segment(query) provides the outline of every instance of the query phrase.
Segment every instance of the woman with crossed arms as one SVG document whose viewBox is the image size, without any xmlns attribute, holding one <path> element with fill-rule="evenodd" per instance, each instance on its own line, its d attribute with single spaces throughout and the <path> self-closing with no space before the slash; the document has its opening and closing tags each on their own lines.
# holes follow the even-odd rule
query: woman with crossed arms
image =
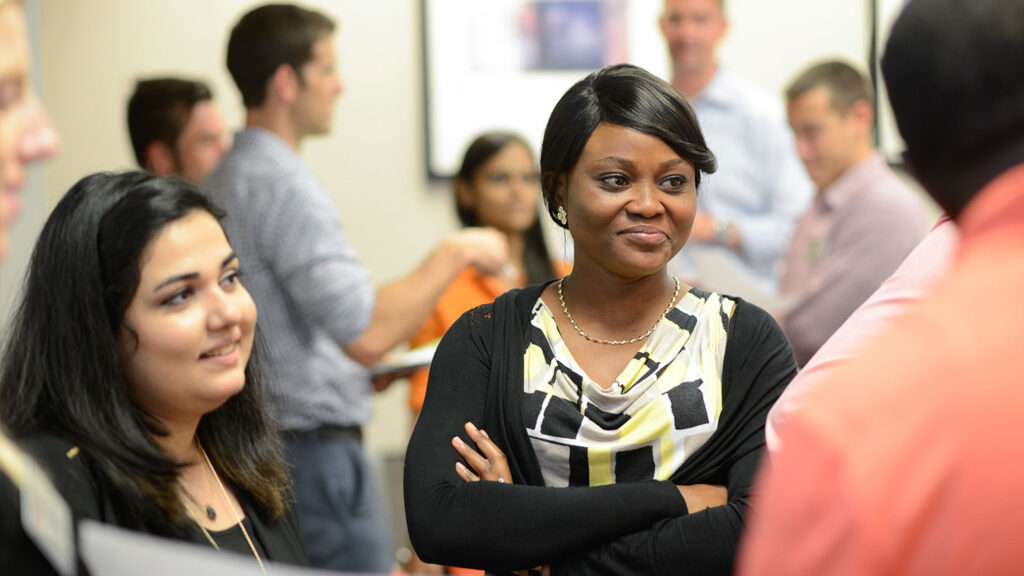
<svg viewBox="0 0 1024 576">
<path fill-rule="evenodd" d="M 792 352 L 781 330 L 766 312 L 740 299 L 686 286 L 666 271 L 666 265 L 685 243 L 696 214 L 699 179 L 716 168 L 691 108 L 672 86 L 635 66 L 616 65 L 591 74 L 569 89 L 551 112 L 541 151 L 542 190 L 550 215 L 572 235 L 575 254 L 573 272 L 560 280 L 512 291 L 463 315 L 445 336 L 432 363 L 427 396 L 406 455 L 405 507 L 413 545 L 424 560 L 503 572 L 540 567 L 553 574 L 731 574 L 750 490 L 764 444 L 765 414 L 797 370 Z"/>
</svg>

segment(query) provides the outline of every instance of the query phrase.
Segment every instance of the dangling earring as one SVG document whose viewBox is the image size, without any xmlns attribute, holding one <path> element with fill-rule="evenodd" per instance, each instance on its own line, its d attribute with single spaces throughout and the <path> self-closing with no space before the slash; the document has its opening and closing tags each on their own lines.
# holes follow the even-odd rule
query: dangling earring
<svg viewBox="0 0 1024 576">
<path fill-rule="evenodd" d="M 567 225 L 567 214 L 565 208 L 561 205 L 559 205 L 556 212 L 556 217 L 563 227 Z"/>
</svg>

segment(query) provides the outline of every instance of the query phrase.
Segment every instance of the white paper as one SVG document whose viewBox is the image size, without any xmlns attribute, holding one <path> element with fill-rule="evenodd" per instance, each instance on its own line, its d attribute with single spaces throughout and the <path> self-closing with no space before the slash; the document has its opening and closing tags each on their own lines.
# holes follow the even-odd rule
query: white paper
<svg viewBox="0 0 1024 576">
<path fill-rule="evenodd" d="M 378 374 L 404 371 L 429 366 L 436 350 L 440 339 L 418 347 L 400 352 L 394 352 L 386 354 L 372 369 L 372 373 Z"/>
<path fill-rule="evenodd" d="M 0 435 L 0 465 L 19 491 L 22 528 L 55 569 L 62 575 L 71 576 L 76 572 L 73 522 L 69 507 L 54 487 L 45 473 L 38 465 L 25 455 L 5 436 Z"/>
<path fill-rule="evenodd" d="M 226 551 L 219 551 L 207 546 L 158 537 L 86 520 L 79 525 L 79 540 L 82 559 L 93 576 L 261 576 L 263 573 L 253 557 Z M 318 570 L 265 561 L 266 573 L 275 576 L 324 576 L 345 574 L 354 576 L 350 573 Z"/>
</svg>

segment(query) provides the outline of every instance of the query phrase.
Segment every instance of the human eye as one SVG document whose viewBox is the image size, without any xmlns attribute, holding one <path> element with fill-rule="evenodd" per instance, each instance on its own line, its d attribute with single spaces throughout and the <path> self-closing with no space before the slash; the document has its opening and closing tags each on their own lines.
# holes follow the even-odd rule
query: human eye
<svg viewBox="0 0 1024 576">
<path fill-rule="evenodd" d="M 670 175 L 662 180 L 661 187 L 664 190 L 672 192 L 679 192 L 685 190 L 686 186 L 690 179 L 682 175 Z"/>
<path fill-rule="evenodd" d="M 225 290 L 230 290 L 240 285 L 241 272 L 237 268 L 226 272 L 220 279 L 220 283 Z"/>
<path fill-rule="evenodd" d="M 813 141 L 821 134 L 821 127 L 816 125 L 808 125 L 802 127 L 795 131 L 796 136 L 804 140 Z"/>
<path fill-rule="evenodd" d="M 493 184 L 505 184 L 509 182 L 510 178 L 509 173 L 505 172 L 498 172 L 490 174 L 488 180 Z"/>
<path fill-rule="evenodd" d="M 161 301 L 161 306 L 170 307 L 176 307 L 185 304 L 190 297 L 194 294 L 194 290 L 191 287 L 187 287 L 175 292 Z"/>
<path fill-rule="evenodd" d="M 629 185 L 629 180 L 625 175 L 618 173 L 612 173 L 599 176 L 598 180 L 603 183 L 604 187 L 613 190 L 617 190 L 625 188 Z"/>
</svg>

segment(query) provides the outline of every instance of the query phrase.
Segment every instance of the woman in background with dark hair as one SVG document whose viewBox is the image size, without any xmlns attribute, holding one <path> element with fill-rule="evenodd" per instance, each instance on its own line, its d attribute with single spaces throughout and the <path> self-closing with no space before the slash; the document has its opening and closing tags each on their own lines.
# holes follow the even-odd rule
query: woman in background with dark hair
<svg viewBox="0 0 1024 576">
<path fill-rule="evenodd" d="M 487 275 L 472 267 L 466 267 L 450 285 L 421 329 L 411 341 L 413 348 L 438 340 L 464 312 L 476 306 L 490 302 L 508 290 L 549 281 L 568 272 L 569 265 L 553 262 L 548 253 L 538 212 L 539 194 L 539 175 L 534 157 L 527 142 L 517 134 L 495 131 L 479 135 L 467 148 L 460 168 L 454 179 L 453 190 L 459 221 L 466 227 L 492 227 L 505 234 L 509 242 L 509 261 L 498 276 Z M 426 390 L 429 369 L 421 369 L 410 376 L 410 407 L 416 415 L 421 408 Z"/>
<path fill-rule="evenodd" d="M 160 178 L 141 172 L 90 175 L 79 182 L 60 201 L 46 223 L 32 256 L 22 298 L 9 332 L 0 369 L 0 418 L 10 435 L 47 470 L 76 518 L 89 518 L 140 531 L 187 540 L 247 555 L 262 566 L 265 560 L 306 563 L 305 555 L 291 508 L 289 482 L 276 430 L 264 406 L 263 385 L 250 359 L 255 337 L 256 308 L 239 279 L 240 265 L 219 224 L 220 211 L 191 184 L 179 178 Z"/>
<path fill-rule="evenodd" d="M 794 355 L 779 327 L 766 312 L 741 299 L 683 286 L 665 267 L 686 241 L 695 218 L 700 178 L 716 168 L 691 108 L 672 86 L 636 66 L 618 65 L 595 72 L 574 85 L 555 106 L 545 131 L 541 157 L 541 183 L 549 214 L 572 235 L 575 255 L 572 274 L 554 282 L 514 290 L 463 315 L 445 335 L 434 358 L 425 403 L 407 451 L 405 474 L 406 510 L 411 541 L 424 560 L 504 571 L 545 567 L 558 574 L 730 574 L 764 437 L 766 413 L 796 371 Z"/>
</svg>

